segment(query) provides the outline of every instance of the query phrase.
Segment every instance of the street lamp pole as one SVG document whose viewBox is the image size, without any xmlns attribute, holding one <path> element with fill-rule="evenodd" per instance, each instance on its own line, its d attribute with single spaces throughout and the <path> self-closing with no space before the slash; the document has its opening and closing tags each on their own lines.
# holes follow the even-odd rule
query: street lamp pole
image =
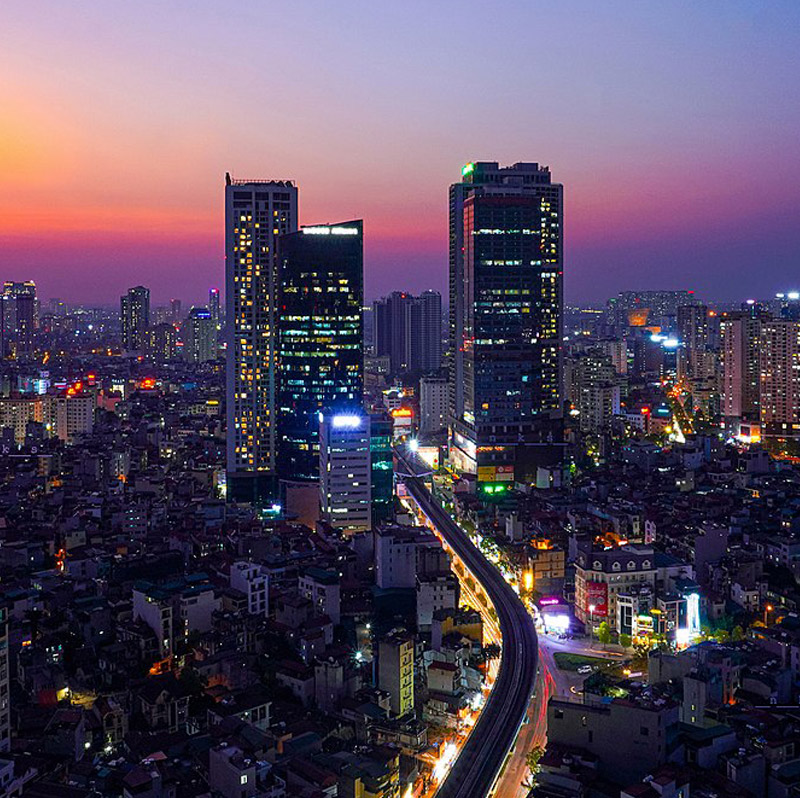
<svg viewBox="0 0 800 798">
<path fill-rule="evenodd" d="M 593 615 L 596 608 L 596 604 L 589 604 L 588 608 L 590 613 L 590 648 L 594 647 L 593 646 Z"/>
</svg>

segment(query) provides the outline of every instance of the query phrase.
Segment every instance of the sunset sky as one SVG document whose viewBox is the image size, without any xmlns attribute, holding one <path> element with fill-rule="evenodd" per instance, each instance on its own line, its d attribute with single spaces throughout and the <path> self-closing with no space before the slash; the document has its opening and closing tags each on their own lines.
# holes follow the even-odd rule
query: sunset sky
<svg viewBox="0 0 800 798">
<path fill-rule="evenodd" d="M 0 279 L 36 279 L 42 297 L 111 304 L 129 285 L 146 284 L 157 303 L 174 296 L 196 302 L 223 279 L 223 186 L 225 170 L 240 178 L 289 178 L 298 181 L 302 223 L 364 218 L 367 297 L 395 289 L 447 288 L 447 189 L 467 160 L 539 161 L 565 186 L 565 272 L 567 301 L 599 301 L 625 288 L 694 288 L 706 299 L 736 300 L 800 287 L 800 7 L 798 0 L 723 0 L 639 2 L 632 0 L 357 2 L 162 0 L 155 2 L 3 0 L 0 9 Z"/>
</svg>

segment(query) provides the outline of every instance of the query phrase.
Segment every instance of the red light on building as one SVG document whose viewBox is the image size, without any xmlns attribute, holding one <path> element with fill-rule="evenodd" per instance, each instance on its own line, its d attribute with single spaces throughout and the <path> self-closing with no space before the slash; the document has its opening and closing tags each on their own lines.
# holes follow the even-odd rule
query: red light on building
<svg viewBox="0 0 800 798">
<path fill-rule="evenodd" d="M 156 382 L 155 378 L 149 377 L 142 379 L 139 383 L 139 388 L 143 390 L 153 390 L 156 386 Z"/>
<path fill-rule="evenodd" d="M 642 415 L 649 415 L 651 412 L 650 408 L 646 407 L 643 407 L 640 412 L 641 412 Z"/>
</svg>

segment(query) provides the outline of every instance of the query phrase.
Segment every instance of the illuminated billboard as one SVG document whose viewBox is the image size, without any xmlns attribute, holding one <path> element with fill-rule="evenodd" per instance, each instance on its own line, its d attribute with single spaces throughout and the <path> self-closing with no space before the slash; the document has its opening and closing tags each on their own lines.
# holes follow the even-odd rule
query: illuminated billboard
<svg viewBox="0 0 800 798">
<path fill-rule="evenodd" d="M 514 482 L 514 467 L 511 465 L 500 465 L 498 466 L 479 466 L 477 476 L 478 482 Z"/>
<path fill-rule="evenodd" d="M 586 584 L 586 600 L 584 609 L 586 613 L 596 617 L 607 617 L 608 613 L 608 585 L 603 582 L 588 581 Z"/>
</svg>

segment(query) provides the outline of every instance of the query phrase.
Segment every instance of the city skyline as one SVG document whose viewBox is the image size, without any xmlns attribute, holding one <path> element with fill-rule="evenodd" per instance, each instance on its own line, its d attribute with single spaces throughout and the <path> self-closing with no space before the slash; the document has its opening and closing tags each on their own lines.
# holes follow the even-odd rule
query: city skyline
<svg viewBox="0 0 800 798">
<path fill-rule="evenodd" d="M 43 294 L 73 301 L 91 291 L 99 304 L 112 304 L 130 284 L 152 285 L 155 303 L 178 294 L 199 302 L 210 285 L 221 285 L 224 259 L 218 187 L 222 174 L 294 180 L 304 195 L 303 219 L 365 218 L 365 297 L 370 300 L 396 289 L 445 291 L 447 276 L 446 186 L 455 170 L 470 160 L 534 158 L 556 170 L 569 190 L 565 198 L 565 297 L 568 302 L 597 302 L 623 288 L 651 286 L 654 274 L 663 288 L 689 287 L 723 301 L 790 288 L 800 236 L 792 223 L 800 198 L 794 127 L 797 6 L 789 3 L 661 4 L 658 9 L 628 9 L 620 27 L 620 4 L 571 3 L 576 14 L 504 3 L 495 9 L 501 34 L 472 50 L 471 81 L 460 81 L 460 46 L 474 35 L 479 6 L 409 4 L 391 9 L 330 8 L 312 3 L 278 12 L 248 5 L 229 17 L 210 1 L 167 10 L 150 3 L 106 15 L 99 4 L 84 6 L 80 14 L 52 3 L 36 20 L 35 37 L 49 54 L 43 62 L 27 46 L 35 30 L 19 3 L 4 4 L 5 55 L 17 79 L 0 85 L 6 111 L 0 158 L 5 184 L 0 241 L 13 280 L 36 279 Z M 245 50 L 270 30 L 276 47 L 255 50 L 253 76 L 241 78 L 235 58 L 220 53 L 217 40 L 227 36 Z M 249 124 L 237 122 L 242 101 L 256 93 L 271 96 L 263 109 L 248 105 Z M 257 77 L 274 57 L 281 66 L 281 81 Z M 545 47 L 528 47 L 530 30 L 544 31 Z M 469 100 L 483 98 L 479 119 Z"/>
</svg>

